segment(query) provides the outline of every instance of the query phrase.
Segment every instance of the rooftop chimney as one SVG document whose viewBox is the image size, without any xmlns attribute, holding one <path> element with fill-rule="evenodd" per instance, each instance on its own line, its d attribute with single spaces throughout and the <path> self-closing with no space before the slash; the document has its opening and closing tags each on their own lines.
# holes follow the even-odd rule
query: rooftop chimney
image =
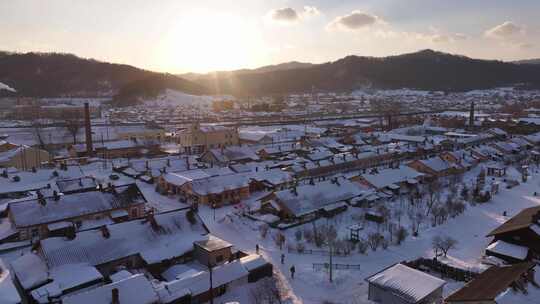
<svg viewBox="0 0 540 304">
<path fill-rule="evenodd" d="M 86 136 L 85 134 L 87 152 L 88 156 L 93 154 L 93 149 L 92 134 L 90 117 L 89 104 L 85 102 L 84 106 L 85 126 Z"/>
<path fill-rule="evenodd" d="M 61 198 L 60 197 L 57 191 L 55 189 L 53 192 L 53 197 L 55 201 L 57 201 Z"/>
<path fill-rule="evenodd" d="M 102 226 L 101 228 L 102 236 L 107 239 L 110 238 L 110 232 L 107 227 L 108 226 Z"/>
</svg>

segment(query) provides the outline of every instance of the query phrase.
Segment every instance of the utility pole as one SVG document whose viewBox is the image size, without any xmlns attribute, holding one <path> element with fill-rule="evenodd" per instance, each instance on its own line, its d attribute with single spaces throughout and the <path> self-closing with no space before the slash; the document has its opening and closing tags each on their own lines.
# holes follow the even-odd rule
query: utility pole
<svg viewBox="0 0 540 304">
<path fill-rule="evenodd" d="M 333 281 L 333 260 L 332 262 L 333 249 L 331 243 L 329 246 L 329 280 L 331 284 Z"/>
<path fill-rule="evenodd" d="M 210 304 L 213 304 L 214 297 L 213 288 L 213 275 L 212 266 L 209 260 L 208 265 L 209 271 L 209 275 L 210 293 Z"/>
</svg>

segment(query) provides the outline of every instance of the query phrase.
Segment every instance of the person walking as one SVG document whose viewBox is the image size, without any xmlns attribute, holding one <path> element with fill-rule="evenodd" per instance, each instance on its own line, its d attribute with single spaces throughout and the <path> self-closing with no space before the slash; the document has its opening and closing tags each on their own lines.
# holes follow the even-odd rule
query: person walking
<svg viewBox="0 0 540 304">
<path fill-rule="evenodd" d="M 284 263 L 285 256 L 282 252 L 281 257 L 281 264 L 285 264 Z"/>
<path fill-rule="evenodd" d="M 295 270 L 295 266 L 293 266 L 295 265 L 291 266 L 290 271 L 292 280 L 293 279 L 294 279 Z"/>
<path fill-rule="evenodd" d="M 256 254 L 259 254 L 259 246 L 257 243 L 255 249 L 256 247 Z"/>
</svg>

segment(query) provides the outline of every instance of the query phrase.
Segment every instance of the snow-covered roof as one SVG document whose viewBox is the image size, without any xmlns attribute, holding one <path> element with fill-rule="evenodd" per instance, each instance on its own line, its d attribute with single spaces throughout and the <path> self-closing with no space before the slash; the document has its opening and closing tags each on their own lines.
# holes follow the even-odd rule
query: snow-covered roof
<svg viewBox="0 0 540 304">
<path fill-rule="evenodd" d="M 527 293 L 524 293 L 518 290 L 518 292 L 512 288 L 508 288 L 503 292 L 496 297 L 495 300 L 497 304 L 537 304 L 540 298 L 540 289 L 534 286 L 528 285 L 527 288 Z M 537 267 L 535 267 L 533 282 L 540 282 L 540 269 Z"/>
<path fill-rule="evenodd" d="M 0 303 L 5 304 L 16 304 L 21 303 L 21 299 L 16 287 L 15 287 L 10 270 L 6 266 L 0 258 Z"/>
<path fill-rule="evenodd" d="M 418 143 L 422 143 L 426 141 L 426 138 L 422 136 L 403 135 L 401 134 L 390 133 L 386 135 L 392 140 L 396 141 L 413 142 Z"/>
<path fill-rule="evenodd" d="M 217 194 L 230 190 L 234 190 L 250 186 L 249 185 L 250 180 L 250 173 L 241 173 L 237 174 L 234 174 L 222 176 L 216 176 L 205 179 L 191 181 L 191 185 L 192 191 L 200 195 Z"/>
<path fill-rule="evenodd" d="M 193 225 L 187 220 L 186 215 L 187 209 L 153 215 L 156 224 L 152 224 L 152 220 L 144 219 L 114 224 L 106 226 L 109 233 L 107 238 L 101 230 L 91 230 L 79 232 L 73 240 L 69 240 L 59 237 L 48 238 L 41 241 L 42 254 L 50 267 L 56 267 L 67 264 L 80 263 L 87 263 L 91 265 L 97 265 L 133 255 L 138 254 L 148 263 L 152 264 L 163 260 L 181 256 L 193 249 L 193 242 L 206 239 L 208 233 L 200 221 Z"/>
<path fill-rule="evenodd" d="M 11 262 L 11 266 L 21 285 L 23 289 L 28 290 L 32 288 L 40 285 L 46 283 L 49 277 L 48 274 L 48 269 L 46 263 L 37 254 L 33 253 L 27 253 L 18 258 Z"/>
<path fill-rule="evenodd" d="M 87 291 L 65 297 L 62 302 L 64 304 L 108 304 L 112 303 L 112 290 L 114 289 L 118 290 L 119 296 L 119 303 L 140 304 L 155 304 L 158 300 L 157 295 L 150 281 L 143 274 L 138 274 L 131 277 Z"/>
<path fill-rule="evenodd" d="M 499 240 L 487 246 L 486 250 L 499 254 L 510 257 L 520 260 L 525 260 L 528 254 L 529 250 L 527 247 L 512 244 Z"/>
<path fill-rule="evenodd" d="M 191 170 L 178 172 L 173 172 L 164 174 L 163 177 L 167 182 L 176 186 L 181 186 L 189 182 L 196 180 L 203 179 L 215 176 L 234 174 L 232 170 L 226 167 L 222 168 L 218 168 L 202 169 Z"/>
<path fill-rule="evenodd" d="M 59 196 L 57 201 L 54 197 L 44 198 L 45 204 L 40 203 L 40 199 L 13 203 L 9 204 L 9 211 L 14 224 L 18 227 L 24 227 L 55 222 L 90 214 L 98 213 L 121 208 L 126 208 L 134 204 L 140 204 L 146 202 L 143 195 L 135 184 L 116 187 L 116 193 L 96 191 L 63 195 Z"/>
<path fill-rule="evenodd" d="M 360 195 L 365 191 L 360 188 L 360 186 L 345 179 L 339 179 L 336 183 L 330 180 L 310 185 L 306 185 L 300 186 L 295 189 L 291 189 L 275 192 L 276 199 L 296 216 L 301 216 L 323 208 L 327 205 L 342 201 L 347 200 Z"/>
<path fill-rule="evenodd" d="M 218 162 L 224 163 L 233 161 L 250 160 L 259 160 L 259 158 L 255 152 L 251 147 L 245 146 L 231 146 L 221 149 L 212 149 L 206 152 L 212 154 Z"/>
<path fill-rule="evenodd" d="M 92 189 L 96 189 L 97 185 L 94 178 L 90 177 L 82 177 L 74 179 L 64 179 L 55 181 L 60 192 L 65 193 L 76 191 Z"/>
<path fill-rule="evenodd" d="M 411 303 L 416 303 L 422 300 L 436 290 L 446 284 L 445 281 L 420 271 L 398 263 L 366 279 L 368 282 L 386 290 L 399 297 L 402 298 Z"/>
<path fill-rule="evenodd" d="M 409 180 L 415 180 L 419 177 L 423 175 L 415 170 L 407 166 L 401 166 L 396 169 L 392 169 L 382 170 L 378 173 L 374 174 L 363 174 L 362 177 L 363 178 L 377 189 L 380 189 L 396 183 L 405 182 Z"/>
<path fill-rule="evenodd" d="M 268 262 L 260 255 L 256 254 L 252 254 L 244 257 L 239 260 L 242 265 L 249 271 L 255 270 L 268 264 Z"/>
<path fill-rule="evenodd" d="M 104 279 L 101 274 L 95 267 L 84 264 L 71 264 L 51 269 L 48 277 L 53 281 L 32 291 L 31 294 L 34 299 L 40 303 L 49 303 L 49 298 L 60 297 L 65 292 L 76 287 L 81 286 L 96 282 L 96 283 Z"/>
<path fill-rule="evenodd" d="M 434 157 L 424 160 L 417 160 L 427 167 L 437 172 L 441 172 L 449 169 L 453 166 L 448 162 L 439 157 Z"/>
<path fill-rule="evenodd" d="M 168 303 L 185 295 L 190 294 L 192 296 L 196 296 L 206 292 L 210 289 L 209 273 L 206 269 L 185 267 L 184 272 L 176 275 L 177 279 L 164 284 L 163 288 L 157 291 L 161 300 L 165 303 Z M 236 260 L 213 268 L 212 273 L 213 285 L 214 287 L 221 286 L 233 281 L 247 277 L 249 273 L 240 260 Z"/>
</svg>

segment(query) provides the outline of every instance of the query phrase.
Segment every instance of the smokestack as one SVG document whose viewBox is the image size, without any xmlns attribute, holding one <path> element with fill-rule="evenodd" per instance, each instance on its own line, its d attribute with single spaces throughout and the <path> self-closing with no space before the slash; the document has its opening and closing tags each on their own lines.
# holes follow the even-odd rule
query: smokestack
<svg viewBox="0 0 540 304">
<path fill-rule="evenodd" d="M 472 101 L 470 106 L 469 123 L 469 127 L 471 131 L 474 127 L 474 101 Z"/>
<path fill-rule="evenodd" d="M 88 156 L 93 154 L 93 149 L 92 134 L 90 117 L 89 104 L 85 102 L 84 107 L 85 125 L 86 137 L 85 135 L 86 140 L 86 144 L 87 152 Z"/>
</svg>

